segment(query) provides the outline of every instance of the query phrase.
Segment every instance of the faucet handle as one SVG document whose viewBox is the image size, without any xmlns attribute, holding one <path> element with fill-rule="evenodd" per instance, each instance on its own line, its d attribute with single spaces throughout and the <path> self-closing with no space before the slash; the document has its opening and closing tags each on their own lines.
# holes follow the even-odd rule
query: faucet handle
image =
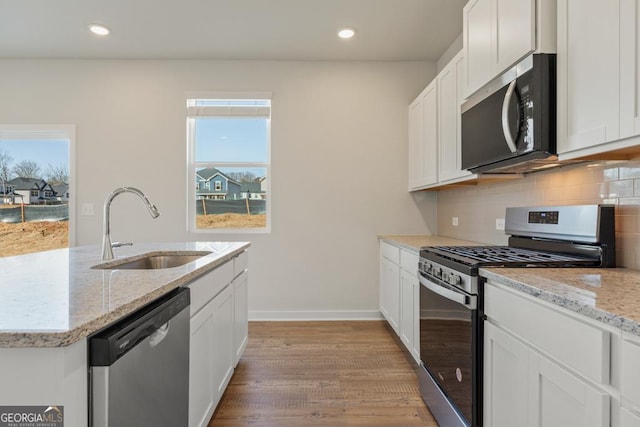
<svg viewBox="0 0 640 427">
<path fill-rule="evenodd" d="M 131 242 L 113 242 L 111 245 L 112 248 L 115 248 L 125 246 L 133 246 L 133 243 Z"/>
</svg>

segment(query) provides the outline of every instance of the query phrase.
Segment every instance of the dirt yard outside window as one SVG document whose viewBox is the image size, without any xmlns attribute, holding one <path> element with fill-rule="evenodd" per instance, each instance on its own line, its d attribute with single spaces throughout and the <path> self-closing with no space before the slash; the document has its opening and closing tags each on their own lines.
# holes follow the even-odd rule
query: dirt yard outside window
<svg viewBox="0 0 640 427">
<path fill-rule="evenodd" d="M 55 222 L 35 222 L 13 223 L 4 223 L 0 222 L 0 257 L 5 257 L 68 247 L 68 221 L 57 221 Z"/>
<path fill-rule="evenodd" d="M 245 214 L 239 214 L 228 213 L 224 214 L 196 215 L 196 227 L 199 229 L 229 229 L 252 228 L 266 228 L 266 214 L 255 214 L 251 215 Z"/>
</svg>

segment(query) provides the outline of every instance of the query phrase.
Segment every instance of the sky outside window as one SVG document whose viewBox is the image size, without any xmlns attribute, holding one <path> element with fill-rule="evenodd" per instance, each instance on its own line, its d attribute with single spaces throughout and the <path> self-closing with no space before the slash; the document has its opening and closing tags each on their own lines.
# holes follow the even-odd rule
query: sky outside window
<svg viewBox="0 0 640 427">
<path fill-rule="evenodd" d="M 267 124 L 265 118 L 240 118 L 236 119 L 230 118 L 196 118 L 196 162 L 259 162 L 263 163 L 267 162 L 267 146 L 265 142 L 267 138 Z"/>
</svg>

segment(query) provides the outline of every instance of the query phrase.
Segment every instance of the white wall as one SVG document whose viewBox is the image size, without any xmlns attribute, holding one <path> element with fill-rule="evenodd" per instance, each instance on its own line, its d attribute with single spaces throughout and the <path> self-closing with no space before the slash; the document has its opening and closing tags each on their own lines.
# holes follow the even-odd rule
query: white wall
<svg viewBox="0 0 640 427">
<path fill-rule="evenodd" d="M 121 196 L 112 204 L 112 238 L 116 241 L 247 240 L 252 242 L 250 261 L 250 309 L 253 313 L 304 310 L 311 317 L 323 317 L 325 311 L 337 311 L 336 317 L 361 309 L 368 316 L 378 312 L 378 233 L 429 233 L 436 230 L 436 195 L 427 192 L 411 196 L 407 191 L 407 105 L 435 75 L 435 63 L 381 63 L 162 61 L 1 60 L 0 65 L 0 124 L 76 124 L 77 136 L 76 202 L 95 204 L 96 216 L 77 216 L 77 244 L 100 244 L 103 200 L 112 189 L 125 185 L 136 186 L 145 191 L 162 212 L 158 220 L 152 220 L 138 199 L 130 195 Z M 217 236 L 187 233 L 186 202 L 185 91 L 273 91 L 272 130 L 272 233 Z"/>
</svg>

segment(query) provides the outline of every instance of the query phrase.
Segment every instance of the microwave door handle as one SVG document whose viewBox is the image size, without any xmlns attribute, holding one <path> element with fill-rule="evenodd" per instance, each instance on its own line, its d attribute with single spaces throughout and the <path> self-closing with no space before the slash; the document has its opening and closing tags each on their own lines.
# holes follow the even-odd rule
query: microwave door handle
<svg viewBox="0 0 640 427">
<path fill-rule="evenodd" d="M 511 152 L 514 153 L 517 151 L 517 148 L 511 132 L 511 130 L 508 119 L 508 108 L 512 98 L 515 88 L 516 84 L 516 80 L 513 80 L 510 84 L 504 98 L 502 108 L 502 126 L 505 139 L 508 146 Z"/>
<path fill-rule="evenodd" d="M 428 289 L 437 294 L 449 300 L 453 301 L 457 303 L 465 306 L 469 306 L 470 302 L 468 296 L 454 291 L 447 288 L 441 286 L 419 275 L 419 279 L 420 283 Z"/>
</svg>

